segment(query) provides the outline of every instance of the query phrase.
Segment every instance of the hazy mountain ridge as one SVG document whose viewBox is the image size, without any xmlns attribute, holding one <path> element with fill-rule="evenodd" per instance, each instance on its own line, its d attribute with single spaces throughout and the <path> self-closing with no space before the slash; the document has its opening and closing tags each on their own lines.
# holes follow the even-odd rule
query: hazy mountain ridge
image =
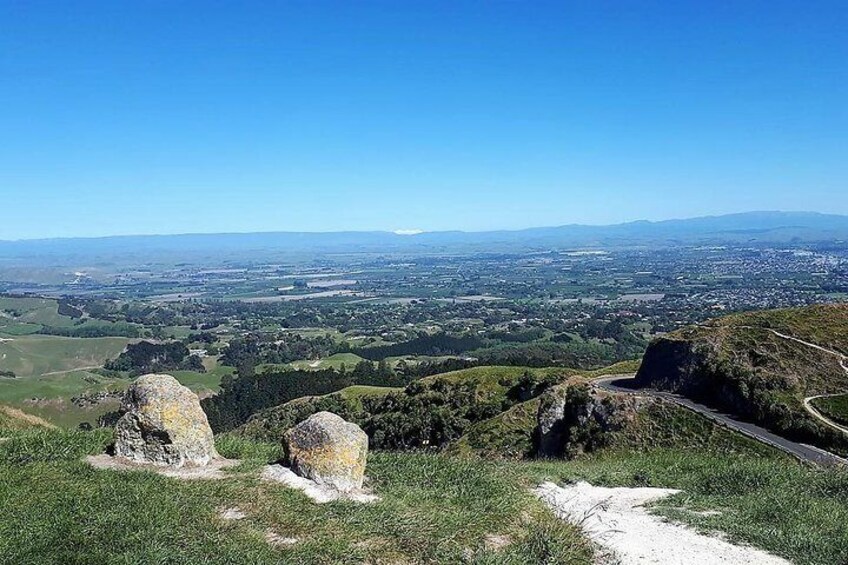
<svg viewBox="0 0 848 565">
<path fill-rule="evenodd" d="M 829 241 L 848 239 L 848 216 L 803 212 L 752 212 L 745 213 L 653 222 L 641 221 L 602 226 L 570 224 L 565 226 L 477 232 L 445 231 L 405 235 L 383 231 L 218 233 L 204 234 L 152 235 L 0 241 L 0 258 L 18 258 L 49 255 L 102 256 L 133 253 L 166 253 L 321 252 L 329 253 L 384 252 L 424 253 L 442 251 L 510 251 L 583 247 L 644 246 L 678 244 L 768 243 Z"/>
</svg>

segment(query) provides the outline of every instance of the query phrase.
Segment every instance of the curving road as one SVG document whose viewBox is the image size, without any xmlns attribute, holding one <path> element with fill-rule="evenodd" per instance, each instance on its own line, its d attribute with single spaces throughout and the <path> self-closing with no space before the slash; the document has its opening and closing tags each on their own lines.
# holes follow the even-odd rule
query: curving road
<svg viewBox="0 0 848 565">
<path fill-rule="evenodd" d="M 811 415 L 825 424 L 838 430 L 847 435 L 848 435 L 848 429 L 829 418 L 812 405 L 811 401 L 820 398 L 824 398 L 838 396 L 842 396 L 846 393 L 838 393 L 834 394 L 817 395 L 805 398 L 803 402 L 805 408 Z"/>
<path fill-rule="evenodd" d="M 765 330 L 780 338 L 792 341 L 817 350 L 837 357 L 840 365 L 844 372 L 848 373 L 848 365 L 845 364 L 848 359 L 844 354 L 798 338 L 767 328 L 760 328 Z M 803 405 L 806 411 L 812 416 L 824 424 L 841 432 L 848 435 L 848 429 L 840 425 L 824 415 L 810 403 L 813 399 L 834 396 L 839 396 L 846 393 L 842 393 L 819 395 L 808 397 L 803 400 Z M 750 326 L 741 326 L 745 328 Z"/>
<path fill-rule="evenodd" d="M 654 397 L 659 398 L 672 402 L 697 413 L 717 423 L 770 446 L 781 450 L 801 460 L 821 465 L 848 465 L 848 460 L 816 447 L 791 441 L 752 423 L 740 421 L 729 415 L 676 394 L 648 389 L 635 389 L 635 373 L 625 375 L 609 375 L 593 380 L 592 384 L 599 389 L 611 392 Z"/>
</svg>

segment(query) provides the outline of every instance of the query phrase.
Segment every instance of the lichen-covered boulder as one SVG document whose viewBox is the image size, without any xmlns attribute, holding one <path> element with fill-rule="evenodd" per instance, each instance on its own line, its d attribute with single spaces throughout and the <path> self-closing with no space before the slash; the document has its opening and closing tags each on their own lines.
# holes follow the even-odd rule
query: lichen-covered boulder
<svg viewBox="0 0 848 565">
<path fill-rule="evenodd" d="M 115 455 L 135 462 L 180 467 L 185 465 L 196 466 L 206 465 L 218 456 L 214 446 L 213 434 L 205 414 L 196 395 L 170 375 L 149 374 L 140 377 L 129 387 L 124 396 L 121 409 L 124 413 L 117 423 L 115 429 Z"/>
<path fill-rule="evenodd" d="M 343 492 L 347 492 L 362 488 L 367 456 L 368 438 L 359 426 L 346 421 L 337 415 L 329 412 L 318 412 L 284 433 L 284 441 L 290 466 L 294 472 L 319 484 L 331 487 Z"/>
</svg>

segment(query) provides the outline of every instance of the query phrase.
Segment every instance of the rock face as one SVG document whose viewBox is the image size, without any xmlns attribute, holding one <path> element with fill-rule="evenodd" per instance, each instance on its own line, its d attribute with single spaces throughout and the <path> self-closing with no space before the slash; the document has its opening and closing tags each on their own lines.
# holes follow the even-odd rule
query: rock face
<svg viewBox="0 0 848 565">
<path fill-rule="evenodd" d="M 545 457 L 573 457 L 585 451 L 592 451 L 604 446 L 612 439 L 608 434 L 620 431 L 629 425 L 637 413 L 645 404 L 646 400 L 613 393 L 600 392 L 590 388 L 587 384 L 561 384 L 545 392 L 541 397 L 537 417 L 537 428 L 538 434 L 537 455 Z"/>
<path fill-rule="evenodd" d="M 289 463 L 294 472 L 319 484 L 331 487 L 343 492 L 347 492 L 362 488 L 368 448 L 368 437 L 358 425 L 348 422 L 331 412 L 319 412 L 285 432 L 284 437 Z"/>
<path fill-rule="evenodd" d="M 115 455 L 135 462 L 180 467 L 186 465 L 197 466 L 206 465 L 218 456 L 214 446 L 213 433 L 196 395 L 170 375 L 149 374 L 139 377 L 126 391 L 121 408 L 125 413 L 118 421 L 115 428 Z"/>
<path fill-rule="evenodd" d="M 564 436 L 566 425 L 565 418 L 568 386 L 556 386 L 542 395 L 537 416 L 538 441 L 537 454 L 544 457 L 561 457 L 565 440 Z"/>
</svg>

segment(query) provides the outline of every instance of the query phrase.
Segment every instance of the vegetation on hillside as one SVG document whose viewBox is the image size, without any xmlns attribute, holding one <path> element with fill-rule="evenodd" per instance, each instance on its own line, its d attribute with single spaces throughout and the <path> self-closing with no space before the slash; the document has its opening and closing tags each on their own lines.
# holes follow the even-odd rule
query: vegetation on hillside
<svg viewBox="0 0 848 565">
<path fill-rule="evenodd" d="M 433 376 L 414 381 L 401 390 L 373 390 L 353 398 L 344 391 L 318 398 L 303 398 L 257 413 L 239 430 L 241 434 L 256 438 L 279 438 L 283 431 L 314 413 L 321 410 L 333 411 L 358 424 L 368 433 L 372 446 L 379 449 L 442 448 L 459 437 L 473 424 L 493 417 L 519 403 L 535 397 L 554 384 L 562 381 L 569 373 L 559 369 L 532 369 L 512 367 L 479 367 Z"/>
<path fill-rule="evenodd" d="M 185 344 L 179 341 L 175 341 L 164 343 L 154 343 L 146 341 L 129 345 L 116 359 L 107 361 L 104 365 L 105 370 L 111 371 L 128 372 L 131 377 L 150 373 L 159 373 L 176 370 L 186 370 L 200 372 L 206 372 L 201 359 L 195 355 L 191 355 Z"/>
<path fill-rule="evenodd" d="M 214 396 L 203 400 L 202 405 L 215 432 L 228 431 L 246 422 L 250 416 L 264 409 L 280 405 L 297 398 L 328 394 L 353 385 L 388 386 L 399 386 L 408 382 L 393 371 L 384 362 L 376 365 L 364 360 L 350 370 L 343 368 L 338 371 L 332 368 L 315 370 L 285 369 L 235 377 L 225 376 L 221 382 L 221 391 Z"/>
<path fill-rule="evenodd" d="M 848 394 L 817 398 L 811 401 L 814 407 L 831 420 L 843 426 L 848 427 Z"/>
<path fill-rule="evenodd" d="M 680 330 L 657 339 L 648 348 L 637 377 L 639 385 L 678 392 L 759 423 L 789 438 L 848 454 L 848 438 L 810 416 L 803 406 L 803 398 L 848 391 L 848 377 L 837 356 L 781 336 L 775 332 L 841 351 L 845 346 L 848 333 L 848 305 L 830 305 L 734 315 L 700 326 Z"/>
</svg>

